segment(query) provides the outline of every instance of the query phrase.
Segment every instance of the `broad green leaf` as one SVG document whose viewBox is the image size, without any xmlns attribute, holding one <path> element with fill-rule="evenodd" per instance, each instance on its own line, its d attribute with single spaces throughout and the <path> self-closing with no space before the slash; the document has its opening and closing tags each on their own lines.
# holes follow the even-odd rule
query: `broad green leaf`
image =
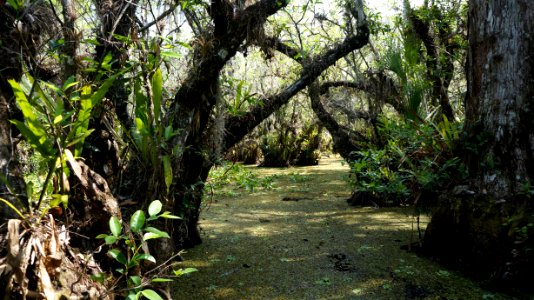
<svg viewBox="0 0 534 300">
<path fill-rule="evenodd" d="M 138 276 L 129 276 L 129 278 L 128 278 L 135 287 L 137 287 L 141 285 L 142 281 L 140 277 Z"/>
<path fill-rule="evenodd" d="M 137 210 L 132 216 L 130 220 L 130 225 L 132 232 L 136 233 L 140 231 L 143 227 L 145 223 L 145 215 L 143 211 L 139 210 Z"/>
<path fill-rule="evenodd" d="M 51 151 L 43 149 L 51 148 L 51 145 L 47 138 L 47 134 L 45 129 L 38 119 L 35 113 L 32 105 L 28 100 L 21 86 L 14 80 L 8 80 L 8 81 L 12 88 L 18 105 L 22 112 L 27 125 L 25 125 L 23 129 L 22 122 L 16 120 L 10 121 L 17 126 L 23 135 L 28 141 L 33 146 L 40 152 L 45 155 L 49 154 Z"/>
<path fill-rule="evenodd" d="M 165 238 L 169 238 L 169 234 L 165 232 L 151 227 L 149 227 L 145 228 L 145 230 L 149 231 L 147 232 L 143 235 L 143 241 L 147 241 L 153 239 Z M 150 228 L 151 228 L 150 232 L 148 229 Z"/>
<path fill-rule="evenodd" d="M 68 204 L 68 195 L 62 194 L 52 194 L 52 198 L 50 201 L 49 205 L 51 208 L 54 207 L 59 206 L 61 203 L 65 208 Z"/>
<path fill-rule="evenodd" d="M 164 132 L 164 137 L 166 141 L 168 141 L 174 136 L 178 134 L 180 132 L 177 130 L 175 131 L 172 126 L 173 125 L 168 125 L 170 126 L 165 127 Z"/>
<path fill-rule="evenodd" d="M 143 235 L 143 241 L 146 241 L 152 239 L 157 239 L 163 237 L 159 235 L 154 233 L 148 232 Z"/>
<path fill-rule="evenodd" d="M 98 239 L 102 239 L 108 236 L 107 234 L 100 234 L 95 237 Z"/>
<path fill-rule="evenodd" d="M 171 158 L 167 155 L 163 155 L 165 156 L 162 156 L 163 169 L 164 173 L 164 178 L 167 190 L 167 193 L 169 193 L 173 178 L 173 174 L 172 167 L 170 159 Z"/>
<path fill-rule="evenodd" d="M 162 73 L 160 68 L 157 68 L 152 78 L 152 88 L 153 98 L 152 96 L 154 111 L 154 119 L 156 123 L 158 123 L 160 119 L 161 106 L 162 92 L 163 92 L 162 87 L 163 82 Z"/>
<path fill-rule="evenodd" d="M 161 237 L 168 238 L 170 237 L 167 232 L 159 230 L 159 229 L 152 227 L 146 227 L 145 230 L 147 232 L 156 234 Z"/>
<path fill-rule="evenodd" d="M 156 263 L 156 259 L 151 255 L 147 253 L 142 253 L 144 254 L 138 254 L 134 256 L 133 260 L 146 260 L 151 262 Z"/>
<path fill-rule="evenodd" d="M 63 122 L 63 115 L 60 114 L 56 116 L 53 121 L 53 124 L 57 124 L 61 122 L 62 120 Z"/>
<path fill-rule="evenodd" d="M 113 236 L 118 237 L 122 232 L 122 226 L 119 220 L 116 216 L 112 216 L 109 221 L 109 226 L 110 230 L 113 235 Z"/>
<path fill-rule="evenodd" d="M 158 214 L 161 210 L 162 209 L 162 205 L 161 201 L 157 200 L 155 200 L 151 202 L 148 208 L 149 217 L 150 216 L 154 216 Z"/>
<path fill-rule="evenodd" d="M 105 243 L 108 245 L 114 244 L 118 239 L 118 237 L 111 235 L 109 235 L 105 237 Z"/>
<path fill-rule="evenodd" d="M 122 74 L 121 72 L 110 77 L 105 81 L 104 82 L 96 92 L 91 95 L 92 107 L 96 106 L 104 97 L 109 89 L 113 84 L 118 77 L 118 76 Z"/>
<path fill-rule="evenodd" d="M 108 255 L 120 263 L 127 266 L 128 262 L 125 256 L 120 250 L 116 249 L 112 249 L 108 251 Z"/>
<path fill-rule="evenodd" d="M 163 298 L 153 290 L 149 289 L 144 289 L 146 290 L 142 290 L 141 293 L 142 295 L 150 300 L 163 300 Z"/>
</svg>

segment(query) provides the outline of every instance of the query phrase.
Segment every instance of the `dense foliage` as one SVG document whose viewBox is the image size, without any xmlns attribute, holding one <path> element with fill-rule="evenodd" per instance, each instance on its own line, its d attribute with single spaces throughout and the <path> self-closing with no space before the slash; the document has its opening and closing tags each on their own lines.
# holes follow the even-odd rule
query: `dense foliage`
<svg viewBox="0 0 534 300">
<path fill-rule="evenodd" d="M 454 151 L 461 135 L 461 126 L 457 123 L 450 123 L 445 116 L 439 124 L 428 123 L 418 123 L 410 121 L 393 121 L 383 118 L 379 123 L 378 128 L 379 136 L 384 142 L 384 147 L 359 151 L 354 154 L 355 160 L 350 162 L 351 172 L 350 180 L 355 187 L 355 191 L 349 202 L 354 205 L 394 206 L 415 204 L 428 207 L 435 206 L 436 197 L 440 192 L 462 183 L 468 177 L 459 157 L 454 156 Z"/>
</svg>

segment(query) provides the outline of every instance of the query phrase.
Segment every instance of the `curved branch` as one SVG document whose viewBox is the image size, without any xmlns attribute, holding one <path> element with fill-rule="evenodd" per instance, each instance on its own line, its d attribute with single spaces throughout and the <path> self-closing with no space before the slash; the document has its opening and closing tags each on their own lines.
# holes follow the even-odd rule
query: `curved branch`
<svg viewBox="0 0 534 300">
<path fill-rule="evenodd" d="M 155 24 L 169 15 L 179 6 L 179 3 L 178 2 L 174 4 L 168 9 L 162 13 L 156 18 L 152 21 L 144 25 L 137 31 L 140 33 L 145 31 Z"/>
<path fill-rule="evenodd" d="M 301 56 L 301 52 L 294 48 L 286 44 L 279 39 L 274 37 L 266 37 L 265 39 L 260 42 L 263 44 L 258 46 L 266 46 L 270 48 L 274 49 L 284 54 L 290 58 L 300 63 L 303 61 L 303 57 Z M 255 41 L 256 43 L 259 41 Z"/>
<path fill-rule="evenodd" d="M 334 150 L 338 152 L 344 159 L 350 160 L 351 153 L 359 149 L 359 144 L 370 141 L 366 137 L 355 131 L 352 131 L 340 125 L 329 112 L 328 113 L 321 102 L 320 87 L 318 83 L 314 82 L 308 87 L 308 92 L 311 102 L 312 108 L 318 118 L 325 127 L 330 133 L 332 137 L 334 146 Z"/>
<path fill-rule="evenodd" d="M 246 114 L 242 116 L 233 116 L 228 118 L 226 130 L 227 134 L 222 148 L 223 152 L 227 150 L 238 142 L 249 132 L 260 123 L 283 105 L 287 103 L 292 97 L 316 80 L 319 75 L 341 58 L 353 51 L 361 48 L 367 44 L 369 39 L 369 31 L 367 25 L 365 24 L 359 27 L 358 34 L 354 36 L 348 37 L 341 43 L 310 60 L 311 62 L 304 65 L 300 78 L 287 87 L 278 94 L 263 99 L 262 105 L 254 107 Z"/>
</svg>

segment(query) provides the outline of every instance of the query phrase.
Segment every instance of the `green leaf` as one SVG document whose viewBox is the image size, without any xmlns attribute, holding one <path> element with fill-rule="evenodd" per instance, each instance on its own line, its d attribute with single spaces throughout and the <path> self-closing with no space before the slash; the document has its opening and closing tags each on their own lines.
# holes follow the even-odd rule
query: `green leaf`
<svg viewBox="0 0 534 300">
<path fill-rule="evenodd" d="M 112 249 L 107 252 L 107 253 L 110 257 L 114 259 L 120 263 L 127 266 L 128 262 L 125 256 L 120 250 L 116 249 Z"/>
<path fill-rule="evenodd" d="M 178 53 L 180 52 L 166 51 L 162 51 L 161 54 L 162 57 L 176 58 L 178 59 L 182 58 L 182 54 Z"/>
<path fill-rule="evenodd" d="M 163 298 L 153 290 L 149 289 L 144 289 L 146 290 L 142 290 L 141 293 L 142 295 L 150 300 L 163 300 Z"/>
<path fill-rule="evenodd" d="M 133 284 L 135 288 L 136 287 L 140 286 L 142 282 L 141 278 L 138 276 L 129 276 L 129 278 L 128 278 L 132 284 Z"/>
<path fill-rule="evenodd" d="M 155 200 L 151 202 L 148 208 L 148 212 L 151 217 L 156 215 L 160 212 L 162 208 L 162 204 L 161 201 L 157 200 Z"/>
<path fill-rule="evenodd" d="M 116 216 L 112 216 L 109 221 L 109 226 L 110 230 L 113 235 L 113 236 L 118 237 L 122 232 L 122 226 L 119 220 Z"/>
<path fill-rule="evenodd" d="M 139 298 L 140 293 L 134 294 L 136 293 L 130 293 L 126 298 L 126 300 L 138 300 Z"/>
<path fill-rule="evenodd" d="M 184 269 L 173 270 L 174 275 L 177 276 L 181 276 L 187 274 L 188 274 L 199 271 L 195 268 L 186 268 Z"/>
<path fill-rule="evenodd" d="M 6 199 L 0 198 L 0 202 L 2 202 L 11 208 L 14 212 L 18 214 L 21 219 L 26 220 L 26 219 L 22 213 L 21 213 L 19 209 Z"/>
<path fill-rule="evenodd" d="M 151 262 L 156 263 L 156 259 L 151 255 L 147 253 L 141 253 L 143 254 L 138 254 L 134 256 L 133 260 L 146 260 Z"/>
<path fill-rule="evenodd" d="M 91 275 L 91 279 L 99 283 L 103 283 L 105 279 L 105 273 L 101 272 L 95 275 Z"/>
<path fill-rule="evenodd" d="M 152 239 L 156 239 L 166 237 L 152 232 L 148 232 L 143 235 L 143 240 L 146 241 Z M 168 238 L 168 235 L 167 236 Z"/>
<path fill-rule="evenodd" d="M 130 220 L 130 225 L 132 232 L 136 233 L 140 231 L 143 227 L 145 223 L 145 219 L 146 220 L 144 212 L 140 210 L 137 210 L 132 216 Z"/>
<path fill-rule="evenodd" d="M 95 237 L 98 239 L 102 239 L 108 236 L 107 234 L 100 234 Z"/>
<path fill-rule="evenodd" d="M 148 241 L 146 240 L 161 238 L 159 235 L 152 233 L 145 233 L 143 236 L 143 241 Z"/>
<path fill-rule="evenodd" d="M 84 142 L 85 138 L 89 136 L 94 130 L 95 129 L 89 129 L 81 134 L 76 136 L 70 141 L 68 142 L 67 147 L 69 147 L 77 144 L 81 142 Z M 83 143 L 80 145 L 83 146 Z"/>
<path fill-rule="evenodd" d="M 159 67 L 154 74 L 152 78 L 152 91 L 153 95 L 152 96 L 154 111 L 154 118 L 156 123 L 158 123 L 160 118 L 161 107 L 162 91 L 163 93 L 162 86 L 163 81 L 162 76 L 161 70 Z"/>
<path fill-rule="evenodd" d="M 66 90 L 78 84 L 77 80 L 76 82 L 75 80 L 75 76 L 70 76 L 66 81 L 63 86 L 62 89 L 64 91 L 68 91 Z"/>
<path fill-rule="evenodd" d="M 177 216 L 171 214 L 171 213 L 167 211 L 163 213 L 158 217 L 160 217 L 168 219 L 182 219 L 181 217 Z"/>
<path fill-rule="evenodd" d="M 110 237 L 109 235 L 105 237 L 105 243 L 108 245 L 114 244 L 118 239 L 118 237 L 111 235 Z"/>
<path fill-rule="evenodd" d="M 167 238 L 171 238 L 170 237 L 167 232 L 159 230 L 159 229 L 152 227 L 146 227 L 145 230 L 147 232 L 155 234 L 161 237 Z"/>
<path fill-rule="evenodd" d="M 44 127 L 40 122 L 35 114 L 33 106 L 28 100 L 21 86 L 14 80 L 10 79 L 8 81 L 12 88 L 17 103 L 22 112 L 27 125 L 19 121 L 13 120 L 12 123 L 14 123 L 31 145 L 44 155 L 50 154 L 51 142 L 48 140 L 46 131 Z"/>
<path fill-rule="evenodd" d="M 139 261 L 137 260 L 131 259 L 133 260 L 129 261 L 127 265 L 126 264 L 127 269 L 130 269 L 139 265 Z"/>
<path fill-rule="evenodd" d="M 162 158 L 164 174 L 164 178 L 167 189 L 167 193 L 169 193 L 170 187 L 172 183 L 173 178 L 173 174 L 170 158 L 168 155 L 163 155 Z"/>
<path fill-rule="evenodd" d="M 22 5 L 21 1 L 13 0 L 7 0 L 7 3 L 11 5 L 17 12 L 22 6 Z"/>
<path fill-rule="evenodd" d="M 50 142 L 44 134 L 42 135 L 40 130 L 33 130 L 31 125 L 26 126 L 26 124 L 17 120 L 10 120 L 10 122 L 14 124 L 24 137 L 31 146 L 39 152 L 42 156 L 47 157 L 53 156 L 55 151 L 52 147 Z"/>
<path fill-rule="evenodd" d="M 151 282 L 156 283 L 167 282 L 171 282 L 175 280 L 168 278 L 153 278 L 152 280 L 151 278 Z"/>
</svg>

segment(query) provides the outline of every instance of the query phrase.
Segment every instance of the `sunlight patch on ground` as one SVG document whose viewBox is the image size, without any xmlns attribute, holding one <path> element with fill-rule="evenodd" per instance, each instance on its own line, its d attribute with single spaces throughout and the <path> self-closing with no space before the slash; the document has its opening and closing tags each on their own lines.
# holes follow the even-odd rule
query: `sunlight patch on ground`
<svg viewBox="0 0 534 300">
<path fill-rule="evenodd" d="M 342 166 L 339 159 L 329 159 L 314 167 L 284 169 L 247 167 L 261 176 L 276 175 L 273 189 L 253 194 L 234 197 L 218 197 L 211 202 L 209 209 L 203 211 L 200 222 L 205 243 L 185 253 L 183 267 L 196 267 L 200 271 L 178 280 L 173 297 L 177 299 L 402 299 L 412 290 L 425 293 L 431 299 L 441 296 L 451 299 L 480 299 L 485 292 L 471 281 L 430 261 L 400 249 L 400 247 L 416 240 L 417 228 L 410 208 L 357 208 L 348 206 L 345 200 L 351 195 L 351 187 L 344 181 L 349 167 Z M 300 198 L 295 201 L 281 201 L 285 197 Z M 421 227 L 427 226 L 425 218 L 421 223 Z M 303 173 L 310 177 L 302 179 Z M 297 178 L 302 182 L 291 182 Z M 503 299 L 496 296 L 491 299 Z"/>
</svg>

